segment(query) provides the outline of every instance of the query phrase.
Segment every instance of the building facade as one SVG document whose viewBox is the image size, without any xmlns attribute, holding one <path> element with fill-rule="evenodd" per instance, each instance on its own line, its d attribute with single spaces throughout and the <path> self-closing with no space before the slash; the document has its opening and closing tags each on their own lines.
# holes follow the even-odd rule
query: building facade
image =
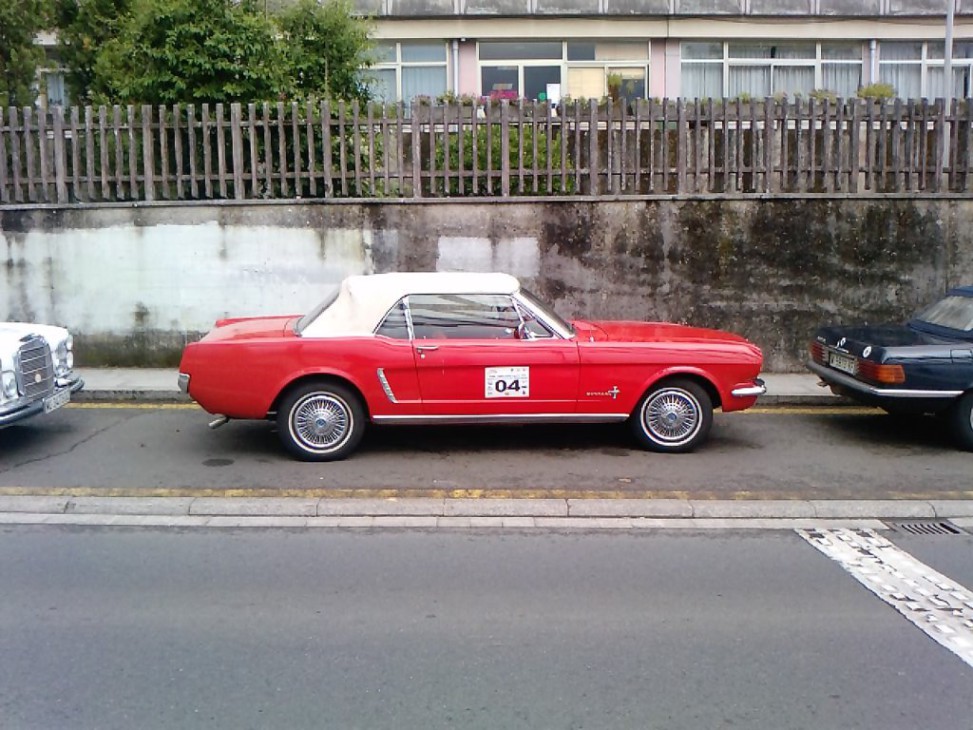
<svg viewBox="0 0 973 730">
<path fill-rule="evenodd" d="M 947 0 L 356 0 L 356 10 L 374 17 L 380 61 L 371 72 L 376 98 L 392 101 L 444 95 L 562 100 L 610 96 L 630 98 L 719 98 L 827 95 L 850 98 L 862 87 L 877 83 L 890 84 L 899 98 L 967 97 L 973 95 L 973 0 L 954 0 L 951 91 L 945 80 Z"/>
</svg>

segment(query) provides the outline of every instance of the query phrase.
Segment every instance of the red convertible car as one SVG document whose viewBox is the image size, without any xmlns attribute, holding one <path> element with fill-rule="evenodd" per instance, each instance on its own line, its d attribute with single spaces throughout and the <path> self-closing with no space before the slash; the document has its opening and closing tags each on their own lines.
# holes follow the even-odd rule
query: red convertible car
<svg viewBox="0 0 973 730">
<path fill-rule="evenodd" d="M 220 416 L 210 424 L 213 428 L 231 419 L 275 419 L 282 444 L 296 457 L 313 462 L 343 459 L 357 447 L 368 422 L 384 424 L 485 424 L 630 421 L 635 437 L 645 448 L 665 452 L 687 452 L 707 439 L 715 406 L 731 412 L 751 407 L 766 388 L 758 377 L 762 361 L 760 349 L 740 336 L 719 331 L 664 323 L 620 321 L 565 321 L 525 289 L 512 276 L 494 273 L 398 273 L 348 277 L 316 308 L 304 315 L 220 320 L 202 340 L 186 345 L 180 367 L 179 386 L 207 411 Z"/>
</svg>

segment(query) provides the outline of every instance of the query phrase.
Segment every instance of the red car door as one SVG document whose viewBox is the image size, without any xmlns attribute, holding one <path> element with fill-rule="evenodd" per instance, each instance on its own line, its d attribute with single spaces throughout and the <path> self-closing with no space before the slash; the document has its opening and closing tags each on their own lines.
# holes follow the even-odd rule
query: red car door
<svg viewBox="0 0 973 730">
<path fill-rule="evenodd" d="M 575 412 L 577 405 L 579 358 L 576 342 L 554 336 L 535 325 L 530 332 L 525 329 L 515 304 L 508 295 L 412 295 L 407 299 L 415 336 L 413 343 L 424 413 L 428 415 L 483 416 L 554 415 Z"/>
</svg>

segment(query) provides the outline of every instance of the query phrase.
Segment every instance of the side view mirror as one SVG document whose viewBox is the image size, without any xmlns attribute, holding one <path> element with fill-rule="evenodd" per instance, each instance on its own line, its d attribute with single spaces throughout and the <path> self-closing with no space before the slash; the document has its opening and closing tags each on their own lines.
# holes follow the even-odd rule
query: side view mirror
<svg viewBox="0 0 973 730">
<path fill-rule="evenodd" d="M 531 340 L 536 339 L 534 335 L 529 329 L 525 322 L 521 322 L 518 326 L 516 331 L 516 335 L 517 339 L 526 340 Z"/>
</svg>

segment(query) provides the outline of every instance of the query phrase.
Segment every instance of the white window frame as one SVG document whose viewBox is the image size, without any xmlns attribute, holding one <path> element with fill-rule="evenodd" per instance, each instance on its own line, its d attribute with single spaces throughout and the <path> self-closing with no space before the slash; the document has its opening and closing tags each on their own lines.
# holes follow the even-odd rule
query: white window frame
<svg viewBox="0 0 973 730">
<path fill-rule="evenodd" d="M 522 59 L 512 58 L 480 60 L 480 43 L 491 42 L 495 39 L 482 39 L 477 42 L 476 54 L 477 64 L 477 82 L 478 95 L 484 96 L 490 93 L 482 88 L 482 71 L 484 67 L 507 66 L 516 66 L 518 78 L 518 95 L 523 98 L 525 83 L 525 68 L 559 66 L 560 72 L 562 98 L 568 96 L 567 82 L 569 70 L 575 68 L 594 68 L 603 70 L 603 80 L 602 97 L 608 94 L 607 77 L 613 70 L 639 68 L 644 70 L 645 88 L 646 96 L 649 92 L 651 47 L 649 39 L 624 39 L 623 42 L 644 43 L 646 48 L 645 58 L 600 60 L 568 60 L 568 43 L 592 43 L 596 45 L 600 42 L 617 42 L 621 39 L 582 39 L 572 38 L 559 41 L 543 39 L 548 42 L 561 42 L 561 58 L 535 59 Z M 497 41 L 506 42 L 512 39 L 496 39 Z"/>
<path fill-rule="evenodd" d="M 897 59 L 883 60 L 882 55 L 883 42 L 878 43 L 878 82 L 885 82 L 884 69 L 895 66 L 918 66 L 920 71 L 920 89 L 919 98 L 930 99 L 931 82 L 929 73 L 931 69 L 937 69 L 944 73 L 945 69 L 945 58 L 934 58 L 929 55 L 930 44 L 943 45 L 943 41 L 924 41 L 912 40 L 900 41 L 885 41 L 884 44 L 901 43 L 910 43 L 921 44 L 921 53 L 919 59 Z M 952 72 L 954 76 L 965 71 L 966 75 L 966 95 L 973 93 L 973 58 L 954 58 L 952 60 Z M 896 89 L 896 93 L 900 93 L 900 89 Z M 942 97 L 941 93 L 935 96 Z"/>
<path fill-rule="evenodd" d="M 443 93 L 449 90 L 449 70 L 450 50 L 447 41 L 434 41 L 396 40 L 382 39 L 378 44 L 394 48 L 395 58 L 390 61 L 381 61 L 373 65 L 370 70 L 375 71 L 393 71 L 395 76 L 394 93 L 395 101 L 402 101 L 407 104 L 411 104 L 412 99 L 402 99 L 402 78 L 404 69 L 417 68 L 440 68 L 444 70 L 446 82 Z M 403 61 L 402 46 L 416 45 L 437 46 L 441 44 L 444 50 L 444 56 L 442 61 Z"/>
<path fill-rule="evenodd" d="M 837 40 L 819 41 L 785 40 L 786 41 L 756 39 L 750 40 L 716 41 L 705 39 L 694 39 L 683 42 L 718 43 L 722 44 L 722 58 L 684 58 L 682 54 L 682 45 L 680 45 L 680 79 L 685 75 L 681 71 L 688 65 L 708 65 L 721 67 L 721 93 L 723 98 L 727 98 L 732 68 L 761 66 L 770 69 L 771 88 L 773 87 L 775 70 L 782 68 L 813 68 L 814 72 L 813 90 L 824 89 L 823 72 L 824 66 L 835 65 L 858 66 L 864 79 L 865 61 L 864 44 L 862 44 L 862 59 L 844 59 L 824 58 L 823 47 L 858 42 Z M 747 43 L 773 43 L 779 45 L 804 45 L 813 43 L 815 48 L 814 58 L 790 58 L 730 57 L 730 45 L 742 45 Z"/>
</svg>

